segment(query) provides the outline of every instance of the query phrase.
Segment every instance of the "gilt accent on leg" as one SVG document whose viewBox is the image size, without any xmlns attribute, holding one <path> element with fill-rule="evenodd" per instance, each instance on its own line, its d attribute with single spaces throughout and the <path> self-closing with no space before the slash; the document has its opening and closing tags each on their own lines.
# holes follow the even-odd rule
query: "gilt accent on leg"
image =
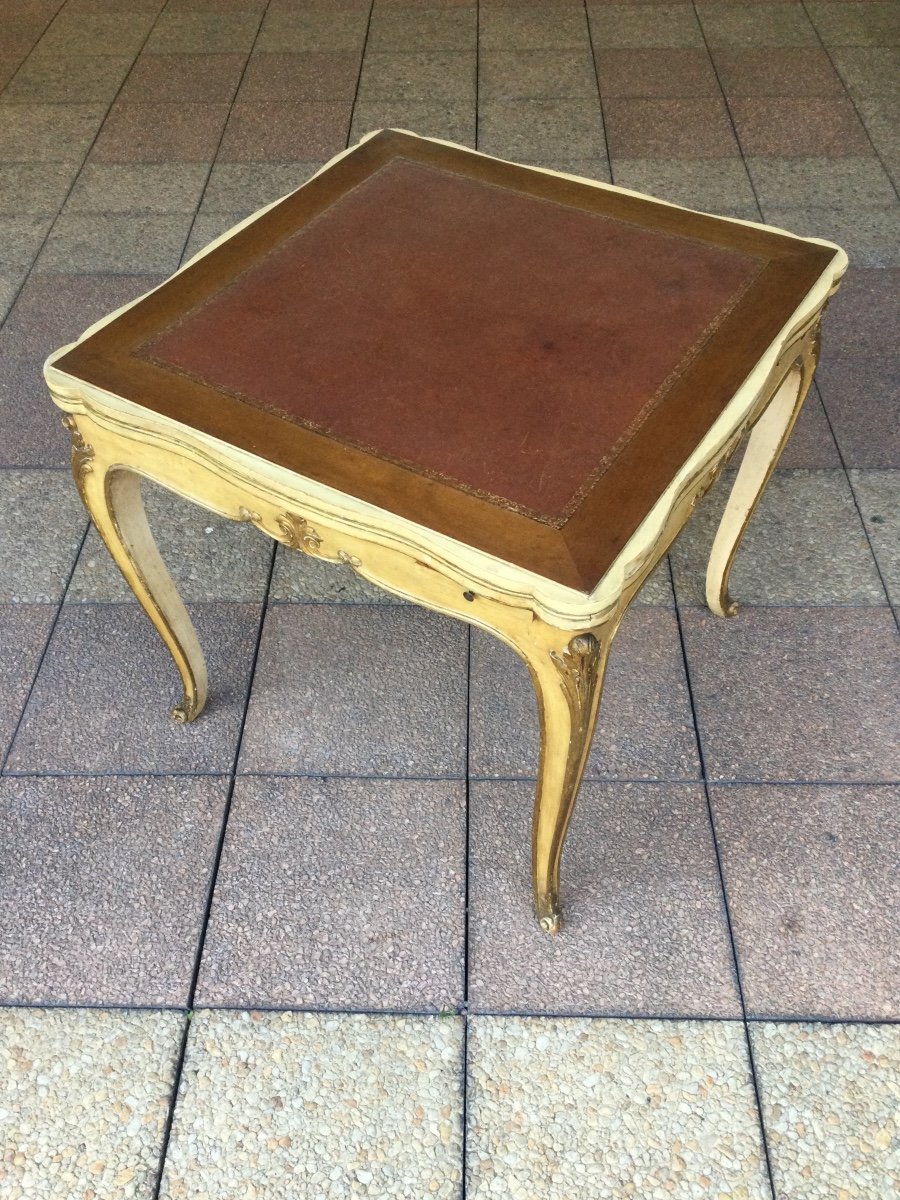
<svg viewBox="0 0 900 1200">
<path fill-rule="evenodd" d="M 543 658 L 531 657 L 529 663 L 536 689 L 541 717 L 541 755 L 533 824 L 533 881 L 535 914 L 541 929 L 551 933 L 559 932 L 562 922 L 559 897 L 560 865 L 563 847 L 583 774 L 596 720 L 609 645 L 609 635 L 599 639 L 593 631 L 573 636 L 560 649 L 552 649 Z"/>
</svg>

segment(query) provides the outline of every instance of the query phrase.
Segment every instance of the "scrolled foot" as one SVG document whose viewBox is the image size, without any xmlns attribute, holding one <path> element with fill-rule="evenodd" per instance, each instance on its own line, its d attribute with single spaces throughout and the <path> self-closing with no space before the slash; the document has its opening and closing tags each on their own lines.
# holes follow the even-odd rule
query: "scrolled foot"
<svg viewBox="0 0 900 1200">
<path fill-rule="evenodd" d="M 535 900 L 535 915 L 541 929 L 545 932 L 552 934 L 558 934 L 562 926 L 562 916 L 557 895 L 539 894 Z"/>
<path fill-rule="evenodd" d="M 731 597 L 726 589 L 720 596 L 708 598 L 708 605 L 711 611 L 716 615 L 722 617 L 733 617 L 737 615 L 739 611 L 739 606 Z"/>
<path fill-rule="evenodd" d="M 171 709 L 170 715 L 177 722 L 181 724 L 187 724 L 193 722 L 202 710 L 202 706 L 196 696 L 186 697 L 178 704 Z"/>
</svg>

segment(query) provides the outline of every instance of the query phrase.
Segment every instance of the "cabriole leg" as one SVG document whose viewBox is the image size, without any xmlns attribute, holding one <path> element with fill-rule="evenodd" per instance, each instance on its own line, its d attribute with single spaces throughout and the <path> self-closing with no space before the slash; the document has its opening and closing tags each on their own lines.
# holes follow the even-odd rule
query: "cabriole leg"
<svg viewBox="0 0 900 1200">
<path fill-rule="evenodd" d="M 751 432 L 743 459 L 716 534 L 708 565 L 706 580 L 706 597 L 709 608 L 718 616 L 734 616 L 737 612 L 737 606 L 729 595 L 729 577 L 736 554 L 751 519 L 797 419 L 812 381 L 818 353 L 818 337 L 813 335 L 800 358 L 757 421 Z"/>
<path fill-rule="evenodd" d="M 73 417 L 67 417 L 64 421 L 73 438 L 72 469 L 84 503 L 100 535 L 128 584 L 170 651 L 182 679 L 184 697 L 172 710 L 172 717 L 181 722 L 191 722 L 202 712 L 207 696 L 207 675 L 203 655 L 191 621 L 158 550 L 147 522 L 140 490 L 140 477 L 126 468 L 105 465 L 85 441 Z"/>
<path fill-rule="evenodd" d="M 526 657 L 535 686 L 541 720 L 541 754 L 533 823 L 532 854 L 535 915 L 542 929 L 555 934 L 561 927 L 559 896 L 561 855 L 596 723 L 612 629 L 573 635 L 559 634 L 556 645 L 536 654 L 533 649 Z"/>
</svg>

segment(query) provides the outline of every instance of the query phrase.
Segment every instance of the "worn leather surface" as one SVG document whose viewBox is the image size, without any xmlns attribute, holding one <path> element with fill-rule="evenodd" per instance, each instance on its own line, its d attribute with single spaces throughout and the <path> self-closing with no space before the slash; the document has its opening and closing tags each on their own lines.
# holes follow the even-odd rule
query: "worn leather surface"
<svg viewBox="0 0 900 1200">
<path fill-rule="evenodd" d="M 319 432 L 548 524 L 560 526 L 670 390 L 759 272 L 763 261 L 753 255 L 562 204 L 400 157 L 391 160 L 225 286 L 144 344 L 139 355 Z"/>
</svg>

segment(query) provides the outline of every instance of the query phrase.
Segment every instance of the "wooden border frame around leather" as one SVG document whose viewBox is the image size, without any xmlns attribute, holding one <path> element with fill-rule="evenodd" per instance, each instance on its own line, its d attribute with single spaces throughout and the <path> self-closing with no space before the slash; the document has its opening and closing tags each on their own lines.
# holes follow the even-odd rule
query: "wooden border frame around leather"
<svg viewBox="0 0 900 1200">
<path fill-rule="evenodd" d="M 425 530 L 416 518 L 428 512 L 428 532 L 584 597 L 598 590 L 666 494 L 684 478 L 684 470 L 727 412 L 735 413 L 763 378 L 778 371 L 777 362 L 835 287 L 847 263 L 839 247 L 749 223 L 716 218 L 645 198 L 621 188 L 507 163 L 446 143 L 397 131 L 381 131 L 328 163 L 308 184 L 229 231 L 152 293 L 92 327 L 73 347 L 65 347 L 47 361 L 47 379 L 52 391 L 83 394 L 95 410 L 114 399 L 121 419 L 128 405 L 162 430 L 171 422 L 196 445 L 228 447 L 234 461 L 244 455 L 304 478 L 314 494 L 338 496 Z M 131 356 L 132 350 L 180 311 L 198 301 L 270 245 L 397 153 L 431 162 L 559 200 L 767 256 L 769 264 L 693 365 L 560 531 L 354 449 Z M 770 347 L 760 361 L 759 346 Z"/>
</svg>

